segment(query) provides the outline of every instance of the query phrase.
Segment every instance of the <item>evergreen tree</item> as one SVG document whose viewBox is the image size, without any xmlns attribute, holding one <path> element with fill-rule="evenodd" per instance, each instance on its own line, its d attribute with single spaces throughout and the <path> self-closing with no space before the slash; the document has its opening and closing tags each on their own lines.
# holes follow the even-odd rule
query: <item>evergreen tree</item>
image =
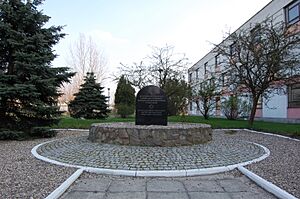
<svg viewBox="0 0 300 199">
<path fill-rule="evenodd" d="M 99 83 L 96 83 L 96 79 L 95 74 L 92 72 L 87 74 L 85 78 L 85 82 L 81 85 L 79 92 L 75 94 L 75 99 L 69 103 L 69 111 L 71 116 L 77 118 L 96 119 L 100 119 L 108 117 L 108 115 L 107 115 L 110 111 L 108 108 L 107 101 L 107 97 L 102 94 L 103 92 L 103 88 L 105 87 L 101 87 Z"/>
<path fill-rule="evenodd" d="M 134 113 L 135 105 L 135 91 L 128 80 L 123 76 L 121 76 L 117 85 L 117 87 L 115 95 L 115 105 L 117 109 L 117 113 L 123 118 L 124 118 Z"/>
<path fill-rule="evenodd" d="M 62 26 L 53 26 L 48 28 L 44 28 L 45 23 L 50 19 L 36 8 L 41 4 L 41 0 L 26 1 L 18 0 L 1 0 L 0 5 L 0 129 L 4 129 L 12 131 L 23 131 L 26 135 L 30 133 L 34 127 L 51 125 L 57 121 L 61 113 L 57 105 L 57 99 L 60 95 L 57 89 L 63 82 L 67 82 L 74 74 L 68 72 L 68 68 L 55 68 L 51 67 L 51 63 L 56 56 L 53 52 L 52 48 L 65 34 L 61 33 Z"/>
</svg>

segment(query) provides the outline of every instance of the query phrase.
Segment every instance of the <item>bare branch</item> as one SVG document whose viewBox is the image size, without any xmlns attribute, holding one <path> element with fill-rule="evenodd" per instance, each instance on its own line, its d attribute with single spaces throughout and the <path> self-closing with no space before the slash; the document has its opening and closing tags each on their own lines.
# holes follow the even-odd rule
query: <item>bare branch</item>
<svg viewBox="0 0 300 199">
<path fill-rule="evenodd" d="M 230 35 L 220 44 L 215 46 L 215 52 L 223 56 L 224 60 L 223 65 L 225 70 L 229 76 L 227 84 L 234 84 L 247 89 L 251 92 L 253 100 L 253 105 L 251 115 L 254 117 L 257 101 L 262 95 L 267 99 L 271 97 L 275 89 L 279 90 L 283 88 L 282 86 L 289 84 L 297 79 L 296 77 L 300 75 L 300 63 L 299 59 L 300 45 L 300 36 L 294 32 L 291 32 L 291 28 L 286 26 L 283 22 L 275 23 L 273 18 L 269 18 L 257 24 L 249 29 L 242 29 Z M 293 27 L 293 30 L 299 30 L 300 28 Z M 232 48 L 234 44 L 234 49 Z"/>
<path fill-rule="evenodd" d="M 163 89 L 169 79 L 177 79 L 179 80 L 184 79 L 184 75 L 187 69 L 188 61 L 184 54 L 174 53 L 174 47 L 166 45 L 165 47 L 152 47 L 152 53 L 143 60 L 137 63 L 135 62 L 131 65 L 126 65 L 122 63 L 120 68 L 119 66 L 119 75 L 114 75 L 116 79 L 123 74 L 135 87 L 141 88 L 147 85 L 153 84 L 158 86 Z"/>
<path fill-rule="evenodd" d="M 96 76 L 96 81 L 102 83 L 106 79 L 107 67 L 106 68 L 107 61 L 105 57 L 104 52 L 89 35 L 88 39 L 84 34 L 80 34 L 79 39 L 72 44 L 69 49 L 69 55 L 67 61 L 68 67 L 72 68 L 76 73 L 72 80 L 70 84 L 63 84 L 62 91 L 65 95 L 61 97 L 60 101 L 68 102 L 73 99 L 73 94 L 78 92 L 80 86 L 83 82 L 84 76 L 89 72 L 93 72 Z"/>
</svg>

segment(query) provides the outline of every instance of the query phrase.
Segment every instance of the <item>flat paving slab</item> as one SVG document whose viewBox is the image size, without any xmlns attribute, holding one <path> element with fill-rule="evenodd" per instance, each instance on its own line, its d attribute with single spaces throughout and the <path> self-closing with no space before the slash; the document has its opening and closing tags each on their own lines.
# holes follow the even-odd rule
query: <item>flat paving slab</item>
<svg viewBox="0 0 300 199">
<path fill-rule="evenodd" d="M 212 175 L 188 177 L 177 177 L 173 178 L 161 177 L 136 177 L 114 176 L 96 174 L 84 173 L 67 191 L 60 199 L 79 199 L 83 198 L 92 199 L 135 199 L 133 198 L 142 199 L 197 199 L 201 198 L 210 199 L 238 199 L 242 198 L 267 199 L 274 199 L 276 197 L 262 189 L 238 171 L 236 170 L 230 172 Z"/>
</svg>

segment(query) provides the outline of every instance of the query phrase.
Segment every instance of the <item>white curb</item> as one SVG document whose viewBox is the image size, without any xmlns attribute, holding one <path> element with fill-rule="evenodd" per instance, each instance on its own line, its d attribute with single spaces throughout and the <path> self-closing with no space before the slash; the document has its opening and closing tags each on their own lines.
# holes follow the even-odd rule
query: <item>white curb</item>
<svg viewBox="0 0 300 199">
<path fill-rule="evenodd" d="M 240 131 L 242 130 L 254 133 L 266 135 L 273 136 L 281 138 L 288 139 L 294 141 L 298 141 L 299 143 L 300 139 L 297 139 L 281 135 L 277 134 L 262 132 L 248 129 L 244 128 L 245 129 L 215 129 L 218 130 L 222 130 L 226 131 L 227 130 Z"/>
<path fill-rule="evenodd" d="M 281 199 L 297 199 L 297 198 L 285 191 L 268 181 L 262 178 L 245 168 L 239 165 L 238 170 L 241 172 L 253 181 L 264 189 L 273 194 L 277 197 Z"/>
<path fill-rule="evenodd" d="M 83 171 L 83 169 L 79 169 L 74 173 L 64 182 L 56 189 L 49 195 L 44 199 L 57 199 L 69 188 L 82 173 Z"/>
<path fill-rule="evenodd" d="M 256 130 L 243 129 L 243 130 L 255 133 L 267 135 L 278 137 L 291 140 L 296 141 L 300 142 L 298 141 L 300 141 L 299 139 L 291 138 L 286 136 L 275 134 L 263 132 L 255 131 Z"/>
<path fill-rule="evenodd" d="M 145 177 L 185 177 L 187 172 L 187 170 L 152 170 L 146 171 L 148 170 L 143 170 L 139 171 L 140 170 L 136 171 L 136 176 Z"/>
<path fill-rule="evenodd" d="M 205 175 L 218 173 L 232 170 L 236 168 L 264 189 L 270 192 L 279 198 L 286 199 L 297 199 L 297 198 L 269 182 L 260 177 L 243 167 L 249 164 L 253 163 L 258 162 L 266 158 L 270 155 L 269 149 L 257 143 L 249 142 L 259 146 L 263 148 L 266 153 L 262 156 L 253 160 L 237 164 L 225 166 L 202 169 L 178 170 L 162 170 L 136 171 L 126 170 L 108 169 L 100 168 L 86 167 L 75 165 L 68 164 L 53 160 L 40 155 L 37 152 L 37 148 L 47 143 L 55 141 L 55 140 L 42 143 L 34 147 L 30 152 L 38 159 L 58 165 L 79 168 L 75 173 L 71 175 L 68 179 L 49 195 L 44 199 L 56 199 L 60 197 L 84 171 L 93 173 L 108 174 L 114 175 L 137 176 L 148 176 L 159 177 L 163 176 L 165 177 L 186 176 Z M 262 132 L 255 131 L 247 129 L 243 129 L 243 130 L 256 133 L 268 135 L 275 136 L 296 141 L 300 141 L 300 140 L 291 138 L 285 136 Z M 64 130 L 85 131 L 89 130 L 77 129 L 54 129 L 57 130 Z M 242 130 L 240 129 L 220 129 L 223 130 Z"/>
<path fill-rule="evenodd" d="M 132 170 L 125 170 L 109 169 L 100 168 L 86 167 L 81 167 L 87 172 L 100 174 L 115 175 L 130 176 L 135 177 L 136 175 L 136 171 Z"/>
<path fill-rule="evenodd" d="M 48 141 L 40 144 L 34 147 L 31 151 L 32 155 L 38 159 L 39 159 L 43 161 L 58 165 L 62 166 L 71 167 L 79 168 L 80 170 L 81 166 L 73 165 L 65 163 L 60 162 L 55 160 L 52 160 L 46 157 L 42 156 L 37 153 L 37 149 L 41 146 L 48 143 L 55 141 L 57 140 L 51 140 L 53 141 Z"/>
</svg>

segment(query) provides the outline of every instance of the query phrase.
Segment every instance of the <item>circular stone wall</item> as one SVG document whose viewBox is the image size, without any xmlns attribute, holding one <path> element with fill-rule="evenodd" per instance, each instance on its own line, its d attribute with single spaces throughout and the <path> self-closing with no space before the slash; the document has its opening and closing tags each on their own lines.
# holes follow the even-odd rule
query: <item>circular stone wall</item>
<svg viewBox="0 0 300 199">
<path fill-rule="evenodd" d="M 90 128 L 89 133 L 88 139 L 93 142 L 104 143 L 127 145 L 148 146 L 185 146 L 189 145 L 202 144 L 212 140 L 212 130 L 210 125 L 202 124 L 191 124 L 175 123 L 171 123 L 166 126 L 151 125 L 147 126 L 140 125 L 136 125 L 132 123 L 100 123 L 98 124 L 92 124 Z"/>
</svg>

